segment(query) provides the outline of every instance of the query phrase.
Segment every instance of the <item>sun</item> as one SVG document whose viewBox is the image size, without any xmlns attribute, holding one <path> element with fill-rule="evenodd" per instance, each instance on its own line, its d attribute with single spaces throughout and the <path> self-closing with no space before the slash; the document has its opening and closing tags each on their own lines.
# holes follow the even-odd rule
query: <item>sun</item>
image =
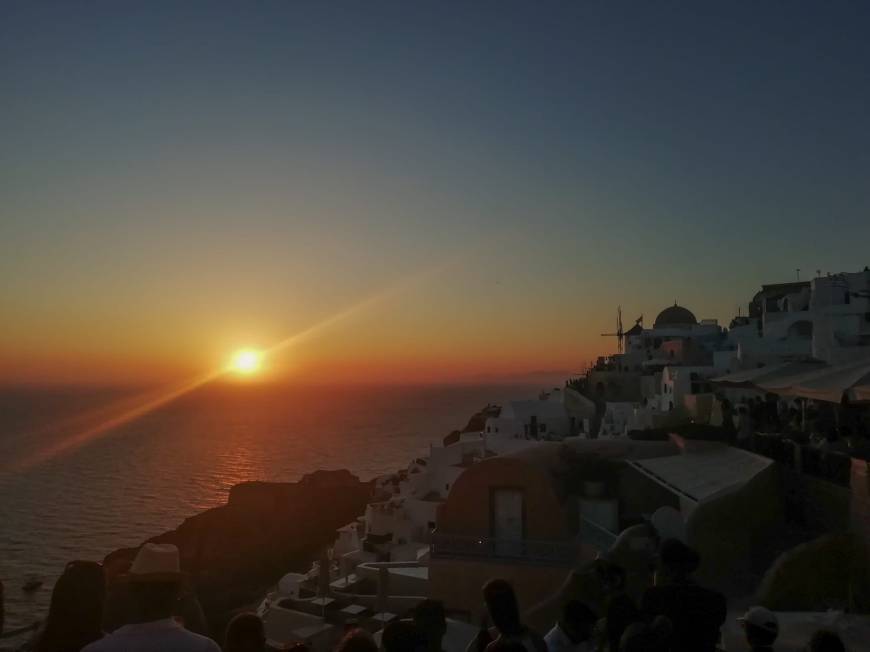
<svg viewBox="0 0 870 652">
<path fill-rule="evenodd" d="M 233 355 L 230 367 L 231 370 L 239 374 L 246 375 L 251 375 L 257 373 L 261 368 L 263 356 L 261 352 L 253 349 L 243 349 L 238 351 Z"/>
</svg>

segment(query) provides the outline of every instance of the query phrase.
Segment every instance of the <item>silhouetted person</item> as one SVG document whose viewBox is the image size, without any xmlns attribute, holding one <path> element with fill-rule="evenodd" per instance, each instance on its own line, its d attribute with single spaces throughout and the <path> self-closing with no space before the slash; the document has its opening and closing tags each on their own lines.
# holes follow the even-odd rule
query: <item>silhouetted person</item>
<svg viewBox="0 0 870 652">
<path fill-rule="evenodd" d="M 371 635 L 366 631 L 360 628 L 356 628 L 349 631 L 342 639 L 336 648 L 336 652 L 378 652 L 378 649 Z"/>
<path fill-rule="evenodd" d="M 466 652 L 484 652 L 489 644 L 494 640 L 494 636 L 491 634 L 488 614 L 485 614 L 482 619 L 478 633 L 466 648 Z"/>
<path fill-rule="evenodd" d="M 524 644 L 517 640 L 510 641 L 504 641 L 500 643 L 499 652 L 529 652 L 529 650 Z"/>
<path fill-rule="evenodd" d="M 263 621 L 256 613 L 241 613 L 231 619 L 226 629 L 225 635 L 224 652 L 263 652 L 266 647 L 266 639 Z"/>
<path fill-rule="evenodd" d="M 182 590 L 182 594 L 177 601 L 173 613 L 173 617 L 187 630 L 205 636 L 208 634 L 208 627 L 204 612 L 200 603 L 192 588 L 183 586 Z"/>
<path fill-rule="evenodd" d="M 546 644 L 541 636 L 521 623 L 517 599 L 512 586 L 506 580 L 496 579 L 487 583 L 483 589 L 484 598 L 490 618 L 497 631 L 497 636 L 486 648 L 486 652 L 502 652 L 505 646 L 516 644 L 524 646 L 528 652 L 547 652 Z"/>
<path fill-rule="evenodd" d="M 749 411 L 746 406 L 741 406 L 739 410 L 739 425 L 737 433 L 737 443 L 741 448 L 748 449 L 751 447 L 752 437 L 754 433 L 755 425 Z"/>
<path fill-rule="evenodd" d="M 414 623 L 403 620 L 396 620 L 387 625 L 383 631 L 381 641 L 382 647 L 385 652 L 416 652 L 422 644 L 422 639 L 418 630 Z"/>
<path fill-rule="evenodd" d="M 413 616 L 414 623 L 422 640 L 422 644 L 426 652 L 442 652 L 442 642 L 447 629 L 446 617 L 443 603 L 437 600 L 428 599 L 423 601 L 414 609 Z"/>
<path fill-rule="evenodd" d="M 807 646 L 807 652 L 846 652 L 845 646 L 838 634 L 830 630 L 826 630 L 822 629 L 815 632 L 811 638 Z"/>
<path fill-rule="evenodd" d="M 219 652 L 219 648 L 215 642 L 203 636 L 186 630 L 172 617 L 178 600 L 181 586 L 181 576 L 178 550 L 174 545 L 145 543 L 138 552 L 129 573 L 131 603 L 134 609 L 132 624 L 124 625 L 111 634 L 85 648 L 85 652 Z"/>
<path fill-rule="evenodd" d="M 621 640 L 626 630 L 632 625 L 643 620 L 642 614 L 634 602 L 626 593 L 622 592 L 613 596 L 608 600 L 605 618 L 605 633 L 609 649 L 615 652 L 619 649 Z"/>
<path fill-rule="evenodd" d="M 729 442 L 733 441 L 736 433 L 734 422 L 734 411 L 732 403 L 727 399 L 723 399 L 721 403 L 722 416 L 723 420 L 722 426 L 724 435 Z"/>
<path fill-rule="evenodd" d="M 618 652 L 669 652 L 669 639 L 672 632 L 670 621 L 663 616 L 659 616 L 652 623 L 642 622 L 637 622 L 629 626 L 625 631 L 620 641 Z"/>
<path fill-rule="evenodd" d="M 693 575 L 700 563 L 700 558 L 696 551 L 677 539 L 668 539 L 661 544 L 654 586 L 646 590 L 642 599 L 642 611 L 649 617 L 666 616 L 673 626 L 670 647 L 673 652 L 715 652 L 720 636 L 720 629 L 726 618 L 727 606 L 725 597 L 720 593 L 701 587 L 695 582 Z"/>
<path fill-rule="evenodd" d="M 561 616 L 556 624 L 544 638 L 549 652 L 590 652 L 594 650 L 593 637 L 593 631 L 597 618 L 596 614 L 585 604 L 577 600 L 571 600 L 564 605 Z"/>
<path fill-rule="evenodd" d="M 744 616 L 738 619 L 744 630 L 747 642 L 752 652 L 773 652 L 773 646 L 779 632 L 778 620 L 773 612 L 761 606 L 754 606 L 749 609 Z"/>
<path fill-rule="evenodd" d="M 105 576 L 102 566 L 95 562 L 83 561 L 75 561 L 68 564 L 54 586 L 47 618 L 41 630 L 36 636 L 34 648 L 35 652 L 78 652 L 87 645 L 103 637 L 102 622 L 106 593 Z"/>
</svg>

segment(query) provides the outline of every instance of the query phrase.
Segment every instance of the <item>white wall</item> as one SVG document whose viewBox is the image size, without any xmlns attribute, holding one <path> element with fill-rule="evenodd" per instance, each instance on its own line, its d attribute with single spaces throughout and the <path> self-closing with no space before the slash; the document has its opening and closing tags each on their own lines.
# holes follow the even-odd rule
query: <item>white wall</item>
<svg viewBox="0 0 870 652">
<path fill-rule="evenodd" d="M 814 357 L 824 360 L 832 364 L 838 364 L 870 356 L 870 279 L 870 272 L 838 274 L 811 280 L 812 294 L 810 306 L 814 314 L 814 327 L 812 349 Z M 850 294 L 846 304 L 846 293 Z"/>
</svg>

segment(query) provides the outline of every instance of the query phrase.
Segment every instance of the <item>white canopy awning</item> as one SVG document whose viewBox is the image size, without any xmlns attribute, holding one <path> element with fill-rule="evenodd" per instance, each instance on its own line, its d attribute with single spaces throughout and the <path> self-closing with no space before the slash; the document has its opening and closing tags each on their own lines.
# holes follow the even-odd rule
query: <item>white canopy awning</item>
<svg viewBox="0 0 870 652">
<path fill-rule="evenodd" d="M 769 459 L 741 449 L 723 445 L 718 445 L 705 449 L 672 456 L 628 461 L 630 465 L 648 477 L 675 493 L 698 503 L 702 502 L 737 489 L 773 463 Z"/>
<path fill-rule="evenodd" d="M 816 371 L 827 366 L 822 362 L 800 361 L 802 362 L 789 362 L 743 370 L 712 379 L 711 383 L 724 386 L 763 389 L 762 383 L 776 384 L 786 379 Z"/>
<path fill-rule="evenodd" d="M 851 401 L 870 401 L 870 357 L 860 360 L 838 365 L 807 361 L 786 363 L 742 371 L 713 379 L 712 382 L 721 386 L 751 388 L 766 392 L 783 395 L 800 397 L 829 402 L 840 403 L 845 393 Z"/>
<path fill-rule="evenodd" d="M 842 401 L 844 394 L 853 399 L 853 388 L 870 383 L 870 358 L 839 365 L 826 365 L 818 370 L 787 378 L 779 379 L 773 382 L 763 382 L 759 385 L 767 391 L 775 393 L 801 397 L 823 401 L 837 403 Z"/>
</svg>

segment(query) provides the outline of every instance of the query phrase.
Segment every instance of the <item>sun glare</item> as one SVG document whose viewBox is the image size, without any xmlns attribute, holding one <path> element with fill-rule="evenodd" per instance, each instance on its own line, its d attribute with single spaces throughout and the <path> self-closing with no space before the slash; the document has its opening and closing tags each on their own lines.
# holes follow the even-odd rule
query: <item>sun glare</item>
<svg viewBox="0 0 870 652">
<path fill-rule="evenodd" d="M 243 349 L 234 354 L 230 367 L 234 372 L 245 375 L 250 375 L 255 373 L 261 369 L 262 353 L 252 349 Z"/>
</svg>

